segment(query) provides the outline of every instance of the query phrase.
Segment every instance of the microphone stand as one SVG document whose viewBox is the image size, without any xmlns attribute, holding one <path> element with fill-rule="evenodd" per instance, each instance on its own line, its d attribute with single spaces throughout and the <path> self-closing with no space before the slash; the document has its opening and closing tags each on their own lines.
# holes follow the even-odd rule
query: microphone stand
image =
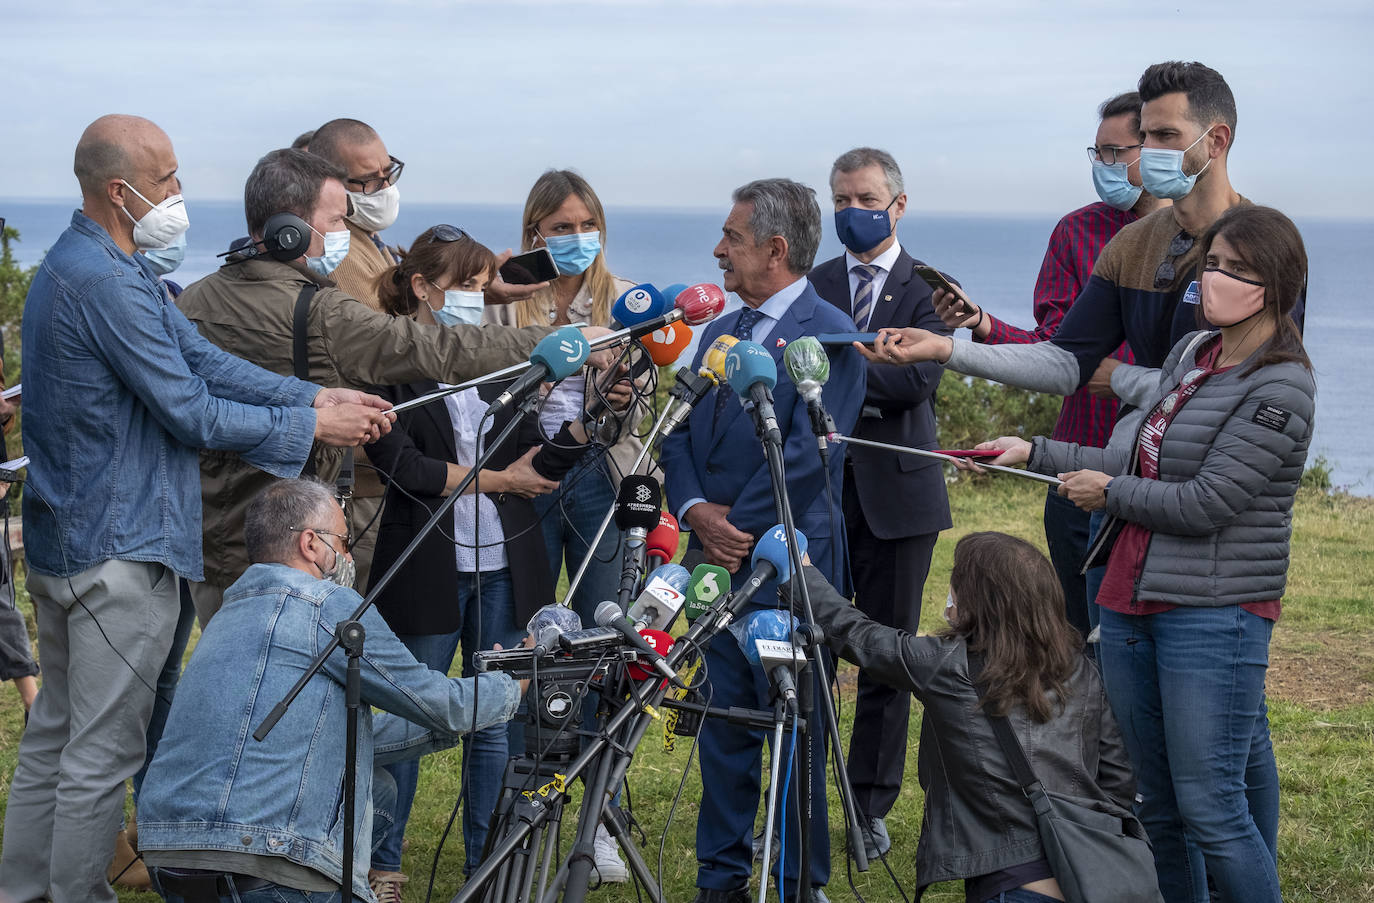
<svg viewBox="0 0 1374 903">
<path fill-rule="evenodd" d="M 357 769 L 356 752 L 359 709 L 361 705 L 359 661 L 363 653 L 365 634 L 360 619 L 435 527 L 449 512 L 486 463 L 509 437 L 538 402 L 538 396 L 531 393 L 517 403 L 515 413 L 494 441 L 484 449 L 462 481 L 437 509 L 349 617 L 337 624 L 333 636 L 294 685 L 259 724 L 252 736 L 258 742 L 263 741 L 284 715 L 308 682 L 319 672 L 335 649 L 343 645 L 348 656 L 345 690 L 347 713 L 344 783 L 345 817 L 342 840 L 344 855 L 340 889 L 343 903 L 352 903 L 354 820 Z"/>
<path fill-rule="evenodd" d="M 830 680 L 821 651 L 821 638 L 819 630 L 809 629 L 802 631 L 805 644 L 817 669 L 812 679 L 821 680 L 822 714 L 836 761 L 836 782 L 839 789 L 849 842 L 858 870 L 863 873 L 868 867 L 851 784 L 848 777 L 837 716 L 828 688 Z M 796 534 L 792 509 L 786 490 L 786 472 L 781 442 L 770 437 L 756 407 L 750 406 L 757 433 L 763 445 L 769 469 L 776 511 L 784 528 L 791 567 L 791 594 L 793 599 L 801 598 L 806 625 L 816 624 L 810 597 L 802 572 L 801 552 L 795 539 Z M 811 795 L 810 771 L 811 767 L 810 737 L 814 721 L 807 711 L 802 711 L 807 718 L 807 741 L 798 757 L 801 785 L 799 795 L 804 805 L 799 805 L 801 859 L 798 877 L 798 891 L 802 900 L 808 899 L 811 887 L 809 872 L 809 847 Z"/>
</svg>

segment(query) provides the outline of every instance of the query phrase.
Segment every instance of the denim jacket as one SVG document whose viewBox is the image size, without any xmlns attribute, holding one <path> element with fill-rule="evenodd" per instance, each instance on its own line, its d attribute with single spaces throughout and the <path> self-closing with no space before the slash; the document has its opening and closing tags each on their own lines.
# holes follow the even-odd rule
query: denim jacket
<svg viewBox="0 0 1374 903">
<path fill-rule="evenodd" d="M 28 562 L 40 573 L 67 577 L 108 559 L 160 562 L 188 579 L 202 580 L 201 512 L 198 449 L 233 449 L 262 469 L 281 477 L 297 476 L 310 450 L 316 419 L 310 405 L 320 387 L 265 371 L 206 342 L 169 299 L 165 288 L 141 255 L 125 255 L 103 228 L 78 211 L 37 270 L 26 300 L 22 327 L 25 388 L 25 449 L 30 458 L 24 513 Z"/>
<path fill-rule="evenodd" d="M 143 850 L 218 850 L 283 857 L 338 881 L 342 874 L 342 842 L 346 654 L 338 648 L 262 743 L 250 736 L 361 601 L 358 593 L 281 564 L 255 564 L 227 591 L 223 606 L 202 635 L 178 687 L 162 739 L 138 799 L 139 841 Z M 352 878 L 355 895 L 372 901 L 367 879 L 372 814 L 371 777 L 375 749 L 378 764 L 454 744 L 460 731 L 482 727 L 510 720 L 519 702 L 519 684 L 503 673 L 483 674 L 474 679 L 451 679 L 418 663 L 371 607 L 360 619 L 366 632 L 361 668 L 361 703 L 357 749 L 356 867 Z M 372 715 L 371 706 L 400 717 Z"/>
</svg>

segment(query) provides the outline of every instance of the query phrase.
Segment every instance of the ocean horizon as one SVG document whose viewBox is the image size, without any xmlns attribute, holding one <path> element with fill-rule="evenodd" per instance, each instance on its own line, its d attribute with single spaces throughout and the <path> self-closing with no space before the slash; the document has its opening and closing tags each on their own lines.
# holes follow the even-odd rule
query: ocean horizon
<svg viewBox="0 0 1374 903">
<path fill-rule="evenodd" d="M 1357 301 L 1370 282 L 1374 244 L 1374 220 L 1294 217 L 1307 243 L 1310 265 L 1305 343 L 1318 377 L 1317 418 L 1309 466 L 1320 457 L 1330 463 L 1334 485 L 1358 495 L 1374 495 L 1374 466 L 1362 451 L 1374 445 L 1374 419 L 1357 415 L 1369 407 L 1362 386 L 1374 384 L 1374 356 L 1362 353 L 1374 346 L 1374 309 Z M 994 315 L 1018 326 L 1033 327 L 1032 290 L 1057 214 L 928 213 L 915 208 L 920 200 L 914 196 L 897 234 L 910 254 L 958 277 L 972 298 Z M 729 205 L 716 207 L 607 207 L 606 255 L 613 271 L 627 279 L 655 284 L 721 282 L 712 253 Z M 425 228 L 444 221 L 461 227 L 496 251 L 517 246 L 521 206 L 403 202 L 397 223 L 383 234 L 388 243 L 406 245 Z M 239 200 L 189 200 L 190 227 L 185 264 L 171 277 L 183 285 L 209 274 L 220 264 L 216 256 L 246 230 Z M 0 214 L 22 237 L 11 249 L 21 266 L 36 263 L 67 226 L 79 199 L 0 199 Z M 842 252 L 828 216 L 817 263 Z"/>
</svg>

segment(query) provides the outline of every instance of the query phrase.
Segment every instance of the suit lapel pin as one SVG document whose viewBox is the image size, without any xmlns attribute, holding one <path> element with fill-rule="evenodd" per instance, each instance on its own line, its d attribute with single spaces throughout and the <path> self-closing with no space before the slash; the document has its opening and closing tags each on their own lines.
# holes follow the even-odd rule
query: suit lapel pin
<svg viewBox="0 0 1374 903">
<path fill-rule="evenodd" d="M 890 294 L 886 294 L 883 299 L 885 302 L 889 302 L 892 300 L 892 296 Z"/>
<path fill-rule="evenodd" d="M 781 338 L 776 339 L 776 347 L 781 348 L 785 347 L 787 343 L 785 339 Z"/>
</svg>

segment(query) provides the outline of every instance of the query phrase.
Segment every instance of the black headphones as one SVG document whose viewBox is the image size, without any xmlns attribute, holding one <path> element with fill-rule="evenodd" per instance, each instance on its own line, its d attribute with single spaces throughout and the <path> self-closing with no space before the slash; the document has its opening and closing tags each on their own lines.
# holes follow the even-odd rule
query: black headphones
<svg viewBox="0 0 1374 903">
<path fill-rule="evenodd" d="M 297 259 L 305 255 L 310 243 L 312 230 L 303 219 L 293 213 L 281 212 L 270 216 L 264 226 L 261 244 L 265 252 L 275 260 L 286 262 Z"/>
</svg>

